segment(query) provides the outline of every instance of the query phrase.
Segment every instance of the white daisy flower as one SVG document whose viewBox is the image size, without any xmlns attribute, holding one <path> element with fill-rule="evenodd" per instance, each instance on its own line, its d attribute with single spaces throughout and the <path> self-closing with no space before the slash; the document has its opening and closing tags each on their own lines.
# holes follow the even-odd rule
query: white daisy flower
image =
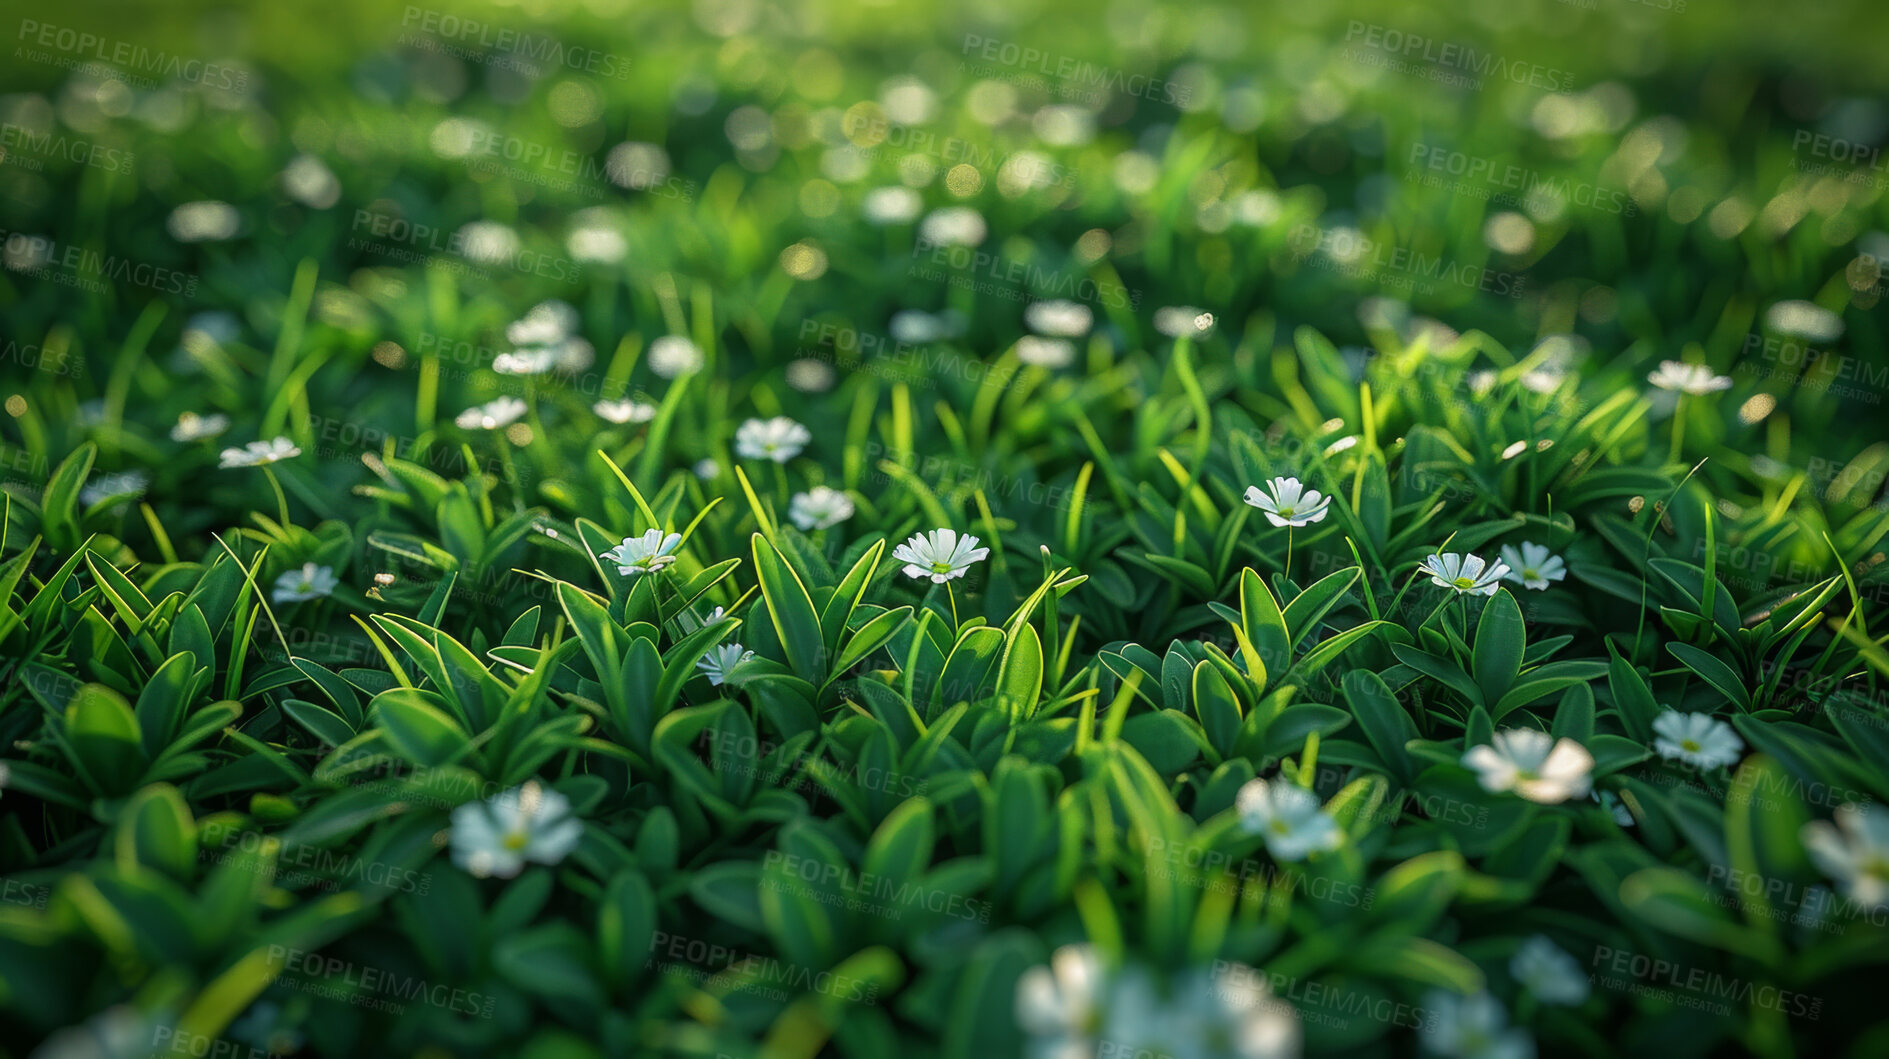
<svg viewBox="0 0 1889 1059">
<path fill-rule="evenodd" d="M 887 327 L 891 337 L 900 342 L 912 344 L 921 344 L 956 336 L 963 320 L 952 310 L 934 314 L 918 310 L 902 310 L 891 317 Z"/>
<path fill-rule="evenodd" d="M 592 409 L 600 417 L 614 424 L 638 424 L 652 421 L 659 409 L 653 404 L 633 399 L 625 398 L 617 400 L 604 400 L 597 402 Z"/>
<path fill-rule="evenodd" d="M 498 429 L 513 423 L 526 413 L 527 407 L 524 401 L 516 397 L 504 396 L 482 405 L 465 410 L 455 418 L 456 425 L 464 429 Z"/>
<path fill-rule="evenodd" d="M 661 530 L 653 528 L 636 538 L 626 537 L 615 547 L 600 555 L 599 560 L 615 563 L 621 575 L 634 577 L 657 572 L 678 561 L 674 553 L 681 541 L 680 534 L 672 533 L 665 535 Z"/>
<path fill-rule="evenodd" d="M 1433 1053 L 1458 1059 L 1533 1059 L 1536 1053 L 1534 1042 L 1524 1029 L 1509 1027 L 1507 1014 L 1498 1001 L 1485 992 L 1466 997 L 1434 990 L 1427 996 L 1422 1008 L 1432 1016 L 1419 1029 L 1424 1048 Z"/>
<path fill-rule="evenodd" d="M 338 180 L 328 166 L 315 156 L 304 153 L 294 157 L 281 174 L 284 189 L 292 199 L 310 208 L 325 209 L 332 207 L 339 199 L 341 188 Z"/>
<path fill-rule="evenodd" d="M 831 389 L 837 380 L 833 366 L 824 360 L 809 357 L 796 359 L 788 364 L 784 375 L 789 386 L 803 393 L 822 393 Z"/>
<path fill-rule="evenodd" d="M 1067 147 L 1084 145 L 1094 138 L 1096 113 L 1089 108 L 1071 104 L 1054 104 L 1043 107 L 1034 114 L 1032 125 L 1037 135 L 1050 145 Z"/>
<path fill-rule="evenodd" d="M 1546 546 L 1524 541 L 1518 550 L 1515 546 L 1505 545 L 1500 548 L 1501 561 L 1509 569 L 1503 576 L 1505 580 L 1536 590 L 1547 590 L 1551 581 L 1563 581 L 1567 575 L 1564 559 L 1553 554 Z"/>
<path fill-rule="evenodd" d="M 560 863 L 577 845 L 583 834 L 583 823 L 572 814 L 568 798 L 534 780 L 481 802 L 464 803 L 453 811 L 450 841 L 453 862 L 475 876 L 515 877 L 528 861 L 549 865 Z"/>
<path fill-rule="evenodd" d="M 862 204 L 864 214 L 871 223 L 882 225 L 906 224 L 917 218 L 923 207 L 922 198 L 914 189 L 901 186 L 887 186 L 873 189 L 865 195 Z"/>
<path fill-rule="evenodd" d="M 429 146 L 436 155 L 442 158 L 454 159 L 468 157 L 483 143 L 497 132 L 492 126 L 484 122 L 466 118 L 452 117 L 442 121 L 433 128 L 429 136 Z"/>
<path fill-rule="evenodd" d="M 855 512 L 855 505 L 844 492 L 821 485 L 793 496 L 790 503 L 789 518 L 804 532 L 828 528 L 852 517 Z"/>
<path fill-rule="evenodd" d="M 508 341 L 517 346 L 533 346 L 550 345 L 561 341 L 575 333 L 581 326 L 581 316 L 573 306 L 560 300 L 552 299 L 536 305 L 522 317 L 507 327 L 506 336 Z"/>
<path fill-rule="evenodd" d="M 295 570 L 286 571 L 277 578 L 272 589 L 272 602 L 279 604 L 305 601 L 330 596 L 339 583 L 331 567 L 310 562 Z"/>
<path fill-rule="evenodd" d="M 899 76 L 882 83 L 879 99 L 891 123 L 903 126 L 922 126 L 934 120 L 938 109 L 937 93 L 923 81 L 913 76 Z"/>
<path fill-rule="evenodd" d="M 705 356 L 700 348 L 686 337 L 675 335 L 664 335 L 654 340 L 649 347 L 648 359 L 651 370 L 660 377 L 670 378 L 697 373 L 705 366 Z"/>
<path fill-rule="evenodd" d="M 627 241 L 621 233 L 611 228 L 599 226 L 583 226 L 575 229 L 567 236 L 566 247 L 574 261 L 596 264 L 614 264 L 620 262 L 627 254 Z"/>
<path fill-rule="evenodd" d="M 227 448 L 221 452 L 219 465 L 223 469 L 262 466 L 299 456 L 302 452 L 288 437 L 278 437 L 268 441 L 252 441 L 242 448 Z"/>
<path fill-rule="evenodd" d="M 1656 737 L 1653 748 L 1665 759 L 1677 759 L 1689 765 L 1706 770 L 1735 764 L 1742 755 L 1745 745 L 1730 724 L 1701 713 L 1683 713 L 1669 707 L 1654 720 L 1653 727 Z"/>
<path fill-rule="evenodd" d="M 559 356 L 557 349 L 547 347 L 528 347 L 501 353 L 492 362 L 492 369 L 499 374 L 515 376 L 536 375 L 550 372 L 558 366 Z"/>
<path fill-rule="evenodd" d="M 1430 575 L 1434 584 L 1462 593 L 1476 595 L 1493 595 L 1504 578 L 1509 572 L 1509 566 L 1499 560 L 1490 566 L 1481 558 L 1472 554 L 1443 553 L 1430 555 L 1420 564 L 1419 571 Z"/>
<path fill-rule="evenodd" d="M 1841 336 L 1844 330 L 1843 319 L 1836 313 L 1807 300 L 1794 299 L 1777 302 L 1768 308 L 1765 316 L 1767 328 L 1782 334 L 1812 342 L 1830 342 Z"/>
<path fill-rule="evenodd" d="M 1316 490 L 1307 489 L 1294 477 L 1276 477 L 1269 480 L 1265 492 L 1257 486 L 1248 487 L 1244 495 L 1245 502 L 1262 511 L 1269 522 L 1276 527 L 1301 527 L 1323 520 L 1327 515 L 1331 500 Z"/>
<path fill-rule="evenodd" d="M 168 217 L 167 228 L 174 239 L 189 243 L 226 240 L 237 234 L 241 223 L 240 213 L 228 203 L 212 200 L 187 203 L 177 206 Z"/>
<path fill-rule="evenodd" d="M 784 464 L 799 454 L 811 440 L 811 433 L 805 426 L 785 416 L 776 416 L 767 420 L 751 419 L 744 422 L 735 434 L 735 451 L 744 459 L 765 459 Z"/>
<path fill-rule="evenodd" d="M 1213 975 L 1212 994 L 1221 1015 L 1219 1033 L 1206 1042 L 1213 1051 L 1230 1051 L 1240 1059 L 1299 1059 L 1301 1034 L 1297 1013 L 1291 1004 L 1273 997 L 1264 974 L 1244 964 L 1228 963 Z"/>
<path fill-rule="evenodd" d="M 1846 897 L 1869 910 L 1889 905 L 1889 811 L 1876 804 L 1845 803 L 1833 815 L 1834 823 L 1815 821 L 1806 824 L 1799 833 L 1806 852 L 1819 869 L 1835 881 Z"/>
<path fill-rule="evenodd" d="M 1581 1004 L 1589 995 L 1590 983 L 1579 962 L 1543 935 L 1537 934 L 1527 939 L 1512 957 L 1509 966 L 1512 977 L 1524 986 L 1542 1003 L 1569 1006 Z"/>
<path fill-rule="evenodd" d="M 1157 309 L 1153 317 L 1154 328 L 1160 333 L 1172 338 L 1204 334 L 1212 330 L 1214 323 L 1212 314 L 1196 306 L 1170 306 Z"/>
<path fill-rule="evenodd" d="M 1547 733 L 1528 728 L 1510 728 L 1493 733 L 1492 743 L 1471 748 L 1462 756 L 1461 763 L 1477 772 L 1480 785 L 1488 792 L 1513 791 L 1524 798 L 1542 804 L 1556 804 L 1589 794 L 1594 760 L 1590 752 L 1578 742 L 1565 737 L 1557 741 Z"/>
<path fill-rule="evenodd" d="M 1017 340 L 1016 349 L 1018 359 L 1024 364 L 1053 370 L 1066 367 L 1074 362 L 1077 351 L 1075 345 L 1067 339 L 1026 335 Z"/>
<path fill-rule="evenodd" d="M 1242 965 L 1223 965 L 1216 974 L 1200 968 L 1160 976 L 1143 967 L 1128 967 L 1110 983 L 1099 1006 L 1103 1020 L 1095 1035 L 1099 1046 L 1088 1050 L 1064 1050 L 1063 1055 L 1158 1057 L 1205 1059 L 1210 1056 L 1237 1059 L 1296 1059 L 1299 1053 L 1299 1021 L 1290 1006 L 1271 997 L 1263 975 Z"/>
<path fill-rule="evenodd" d="M 738 643 L 728 643 L 711 648 L 697 663 L 698 670 L 708 677 L 711 685 L 719 686 L 724 684 L 729 673 L 738 665 L 754 657 L 753 652 L 745 649 Z"/>
<path fill-rule="evenodd" d="M 215 437 L 227 430 L 230 424 L 228 417 L 218 412 L 200 416 L 197 412 L 186 411 L 180 415 L 178 422 L 170 431 L 171 440 L 184 443 Z"/>
<path fill-rule="evenodd" d="M 1039 334 L 1052 337 L 1073 338 L 1082 337 L 1088 333 L 1093 323 L 1093 312 L 1085 305 L 1066 299 L 1057 299 L 1032 303 L 1024 310 L 1025 322 L 1030 328 Z"/>
<path fill-rule="evenodd" d="M 1094 1037 L 1101 1024 L 1106 972 L 1094 947 L 1088 944 L 1065 945 L 1053 952 L 1049 966 L 1032 966 L 1016 982 L 1016 1020 L 1029 1038 L 1027 1054 L 1035 1059 L 1061 1059 L 1093 1055 Z"/>
<path fill-rule="evenodd" d="M 80 503 L 88 507 L 107 498 L 116 496 L 128 498 L 142 495 L 149 483 L 149 475 L 142 471 L 134 469 L 120 472 L 101 474 L 86 483 L 79 493 Z"/>
<path fill-rule="evenodd" d="M 937 246 L 974 246 L 983 242 L 988 233 L 988 227 L 981 213 L 975 209 L 967 206 L 955 206 L 936 209 L 926 216 L 920 226 L 920 236 L 925 242 Z"/>
<path fill-rule="evenodd" d="M 631 190 L 646 190 L 663 185 L 669 178 L 672 168 L 672 160 L 664 147 L 653 142 L 627 141 L 614 146 L 606 157 L 605 168 L 606 176 L 615 184 Z"/>
<path fill-rule="evenodd" d="M 627 255 L 628 247 L 627 240 L 609 212 L 598 207 L 580 211 L 573 217 L 574 225 L 566 241 L 566 246 L 572 258 L 580 262 L 602 264 L 616 264 Z"/>
<path fill-rule="evenodd" d="M 575 308 L 562 301 L 552 300 L 537 305 L 523 317 L 508 326 L 506 336 L 514 349 L 495 358 L 493 368 L 497 373 L 511 375 L 534 375 L 556 370 L 571 372 L 582 371 L 594 362 L 594 347 L 577 333 L 582 321 Z"/>
<path fill-rule="evenodd" d="M 504 264 L 516 259 L 521 249 L 521 242 L 518 235 L 511 227 L 497 221 L 479 220 L 462 225 L 453 236 L 453 245 L 459 246 L 462 257 L 480 264 Z"/>
<path fill-rule="evenodd" d="M 990 549 L 978 547 L 979 538 L 969 534 L 961 536 L 953 529 L 943 528 L 924 533 L 916 534 L 894 550 L 894 558 L 906 564 L 902 571 L 910 577 L 919 579 L 928 578 L 938 585 L 964 575 L 973 564 L 988 557 Z"/>
<path fill-rule="evenodd" d="M 1314 793 L 1283 778 L 1272 780 L 1254 779 L 1241 786 L 1236 797 L 1236 805 L 1244 830 L 1263 836 L 1268 849 L 1276 859 L 1283 861 L 1301 861 L 1314 852 L 1330 851 L 1342 844 L 1343 835 L 1336 823 L 1324 810 Z"/>
<path fill-rule="evenodd" d="M 1234 201 L 1234 217 L 1240 224 L 1262 228 L 1275 222 L 1283 213 L 1284 205 L 1279 195 L 1270 189 L 1257 189 L 1244 192 Z"/>
<path fill-rule="evenodd" d="M 1708 366 L 1664 359 L 1658 369 L 1648 374 L 1648 381 L 1659 388 L 1694 395 L 1704 395 L 1729 389 L 1734 383 L 1730 377 L 1715 374 Z"/>
<path fill-rule="evenodd" d="M 696 462 L 693 469 L 698 478 L 704 480 L 713 480 L 720 472 L 719 462 L 711 458 L 705 458 Z"/>
</svg>

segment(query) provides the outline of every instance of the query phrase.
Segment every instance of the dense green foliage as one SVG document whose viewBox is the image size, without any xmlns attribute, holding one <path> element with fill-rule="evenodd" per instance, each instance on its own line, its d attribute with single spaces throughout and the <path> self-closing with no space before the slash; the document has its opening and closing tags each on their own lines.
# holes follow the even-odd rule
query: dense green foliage
<svg viewBox="0 0 1889 1059">
<path fill-rule="evenodd" d="M 497 7 L 471 35 L 433 9 L 345 3 L 316 14 L 40 14 L 11 61 L 0 185 L 4 528 L 0 551 L 0 1054 L 80 1054 L 1012 1056 L 1031 1044 L 1030 969 L 1090 943 L 1120 992 L 1081 1055 L 1277 1054 L 1165 1027 L 1141 1007 L 1180 1010 L 1245 975 L 1287 1005 L 1302 1053 L 1882 1055 L 1889 1024 L 1873 1006 L 1889 944 L 1889 750 L 1883 332 L 1884 178 L 1844 145 L 1874 91 L 1829 12 L 1802 13 L 1792 33 L 1713 10 L 1471 4 L 1446 16 L 1113 5 L 1083 14 L 888 6 L 719 4 L 548 17 Z M 1589 756 L 1570 794 L 1496 785 L 1472 753 L 1509 728 L 1543 731 Z M 1560 556 L 1565 577 L 1458 593 L 1419 568 L 1439 552 L 1494 557 L 1527 541 Z M 473 806 L 507 795 L 565 806 L 582 830 L 478 851 Z M 895 548 L 938 527 L 976 536 L 989 555 L 948 582 L 908 576 Z M 1454 61 L 1386 44 L 1386 26 L 1527 63 L 1561 92 Z M 1253 780 L 1313 791 L 1321 808 L 1292 836 L 1252 824 Z M 1286 529 L 1242 496 L 1286 476 L 1330 497 L 1324 518 Z M 1557 1000 L 1515 957 L 1539 934 L 1573 960 L 1581 995 Z M 1465 1044 L 1458 998 L 1489 996 L 1518 1034 Z M 623 573 L 607 552 L 650 531 L 680 535 L 651 572 Z M 1662 750 L 1672 710 L 1714 719 L 1704 749 Z M 772 460 L 741 437 L 775 415 L 807 427 Z M 794 500 L 821 485 L 844 493 L 844 517 L 816 527 Z M 117 40 L 200 60 L 194 68 L 126 66 Z M 1666 360 L 1701 366 L 1696 392 L 1648 382 Z M 220 452 L 281 437 L 286 448 L 248 463 Z"/>
</svg>

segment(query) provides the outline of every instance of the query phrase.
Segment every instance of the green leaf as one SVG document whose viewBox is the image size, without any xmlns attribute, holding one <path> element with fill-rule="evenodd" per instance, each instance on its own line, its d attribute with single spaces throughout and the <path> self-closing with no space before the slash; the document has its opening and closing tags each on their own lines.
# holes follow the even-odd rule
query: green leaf
<svg viewBox="0 0 1889 1059">
<path fill-rule="evenodd" d="M 62 553 L 78 548 L 82 541 L 78 515 L 78 497 L 93 465 L 98 446 L 89 440 L 69 455 L 53 472 L 41 502 L 42 531 L 47 543 L 55 552 Z"/>
<path fill-rule="evenodd" d="M 189 808 L 176 788 L 168 784 L 155 784 L 140 791 L 127 800 L 118 818 L 116 854 L 120 869 L 126 871 L 139 864 L 165 872 L 178 881 L 189 881 L 194 875 L 198 853 L 196 824 Z"/>
<path fill-rule="evenodd" d="M 1484 702 L 1500 702 L 1520 672 L 1525 647 L 1523 619 L 1520 608 L 1513 596 L 1505 589 L 1499 589 L 1485 602 L 1475 635 L 1472 658 L 1476 682 L 1482 693 Z"/>
<path fill-rule="evenodd" d="M 148 747 L 164 748 L 178 730 L 189 707 L 193 689 L 196 685 L 197 663 L 194 655 L 184 653 L 171 656 L 151 677 L 139 697 L 134 711 L 139 721 L 143 744 Z"/>
<path fill-rule="evenodd" d="M 1016 721 L 1026 720 L 1034 714 L 1041 693 L 1044 669 L 1043 654 L 1040 638 L 1032 625 L 1024 624 L 1009 639 L 1000 663 L 998 678 L 999 703 L 1007 715 Z"/>
<path fill-rule="evenodd" d="M 638 871 L 626 868 L 612 877 L 598 905 L 597 941 L 599 959 L 610 979 L 619 985 L 636 980 L 641 974 L 648 959 L 659 922 L 655 896 L 647 879 Z"/>
<path fill-rule="evenodd" d="M 789 665 L 795 674 L 817 686 L 824 682 L 826 659 L 821 624 L 805 586 L 779 549 L 759 532 L 751 536 L 752 553 L 766 608 Z"/>
<path fill-rule="evenodd" d="M 1334 635 L 1320 642 L 1300 658 L 1285 676 L 1285 680 L 1302 683 L 1334 661 L 1348 649 L 1377 629 L 1392 627 L 1391 623 L 1383 621 L 1368 621 L 1363 624 Z"/>
<path fill-rule="evenodd" d="M 913 610 L 910 606 L 903 606 L 876 615 L 849 638 L 833 669 L 834 676 L 829 678 L 829 682 L 848 671 L 893 637 L 911 617 Z"/>
<path fill-rule="evenodd" d="M 589 940 L 570 923 L 554 922 L 502 935 L 494 942 L 491 957 L 493 969 L 501 978 L 523 991 L 561 1002 L 600 1008 L 606 999 L 587 959 L 590 948 Z"/>
<path fill-rule="evenodd" d="M 1285 618 L 1270 590 L 1256 572 L 1248 568 L 1242 571 L 1240 582 L 1240 612 L 1245 635 L 1269 672 L 1283 672 L 1291 663 L 1288 629 Z"/>
<path fill-rule="evenodd" d="M 1161 710 L 1129 717 L 1122 726 L 1120 739 L 1135 748 L 1159 773 L 1171 775 L 1180 773 L 1201 754 L 1203 737 L 1185 715 L 1173 710 Z"/>
<path fill-rule="evenodd" d="M 861 868 L 865 874 L 900 884 L 916 880 L 931 863 L 934 840 L 933 812 L 930 803 L 922 797 L 905 800 L 886 816 L 867 843 Z"/>
<path fill-rule="evenodd" d="M 1381 677 L 1364 669 L 1345 673 L 1342 683 L 1345 698 L 1367 739 L 1390 769 L 1392 777 L 1407 786 L 1415 775 L 1407 744 L 1421 735 L 1404 708 Z"/>
<path fill-rule="evenodd" d="M 1629 736 L 1642 743 L 1651 743 L 1653 735 L 1652 724 L 1661 711 L 1643 677 L 1631 663 L 1616 653 L 1608 665 L 1609 688 Z"/>
<path fill-rule="evenodd" d="M 1284 610 L 1283 619 L 1288 630 L 1289 642 L 1294 646 L 1301 644 L 1314 632 L 1318 624 L 1340 601 L 1361 575 L 1361 569 L 1355 565 L 1335 572 L 1319 580 L 1299 594 Z"/>
<path fill-rule="evenodd" d="M 1667 650 L 1684 665 L 1698 675 L 1730 701 L 1744 710 L 1750 710 L 1751 700 L 1743 681 L 1733 669 L 1719 658 L 1693 645 L 1675 642 L 1667 644 Z"/>
<path fill-rule="evenodd" d="M 396 752 L 414 763 L 425 766 L 443 765 L 458 759 L 469 749 L 468 737 L 446 709 L 437 694 L 416 689 L 394 688 L 376 695 L 370 704 L 370 713 L 375 724 L 385 735 Z"/>
<path fill-rule="evenodd" d="M 830 651 L 838 652 L 841 637 L 847 627 L 852 614 L 862 599 L 884 551 L 885 541 L 879 540 L 874 542 L 847 573 L 822 611 L 819 620 L 823 641 Z"/>
<path fill-rule="evenodd" d="M 1211 663 L 1203 661 L 1193 669 L 1191 695 L 1196 715 L 1209 743 L 1221 758 L 1231 755 L 1243 723 L 1239 702 L 1222 673 Z"/>
<path fill-rule="evenodd" d="M 344 745 L 357 734 L 343 717 L 316 704 L 297 699 L 286 699 L 279 703 L 284 713 L 326 746 L 337 747 Z"/>
<path fill-rule="evenodd" d="M 75 693 L 65 710 L 65 736 L 82 774 L 107 793 L 121 793 L 134 788 L 144 773 L 148 761 L 139 724 L 131 708 L 117 692 L 101 684 L 85 684 Z"/>
</svg>

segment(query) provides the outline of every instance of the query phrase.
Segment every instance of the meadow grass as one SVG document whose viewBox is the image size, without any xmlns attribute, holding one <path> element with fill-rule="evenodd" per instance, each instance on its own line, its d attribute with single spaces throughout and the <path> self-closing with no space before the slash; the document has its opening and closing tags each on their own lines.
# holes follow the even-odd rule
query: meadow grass
<svg viewBox="0 0 1889 1059">
<path fill-rule="evenodd" d="M 878 3 L 440 7 L 349 1 L 299 9 L 77 7 L 20 14 L 0 107 L 0 503 L 0 1053 L 11 1055 L 1091 1056 L 1880 1054 L 1889 1026 L 1872 1007 L 1889 947 L 1889 771 L 1883 314 L 1880 9 L 1535 2 L 1451 10 Z"/>
</svg>

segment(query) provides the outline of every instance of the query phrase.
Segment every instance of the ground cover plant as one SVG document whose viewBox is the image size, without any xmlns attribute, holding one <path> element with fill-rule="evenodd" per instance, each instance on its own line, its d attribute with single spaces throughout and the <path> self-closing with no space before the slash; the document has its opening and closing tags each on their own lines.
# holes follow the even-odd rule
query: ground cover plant
<svg viewBox="0 0 1889 1059">
<path fill-rule="evenodd" d="M 0 1053 L 25 1056 L 804 1056 L 1881 1055 L 1889 1036 L 1876 1002 L 1889 956 L 1889 638 L 1883 316 L 1882 11 L 1534 1 L 1267 11 L 1242 5 L 833 3 L 446 7 L 347 1 L 316 7 L 33 5 L 13 18 L 0 121 Z"/>
</svg>

